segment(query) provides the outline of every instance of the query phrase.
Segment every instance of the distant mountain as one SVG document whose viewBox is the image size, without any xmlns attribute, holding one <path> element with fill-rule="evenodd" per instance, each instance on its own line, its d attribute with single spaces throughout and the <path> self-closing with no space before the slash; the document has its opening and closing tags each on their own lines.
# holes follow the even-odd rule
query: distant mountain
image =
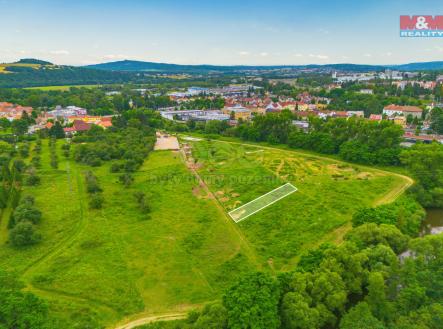
<svg viewBox="0 0 443 329">
<path fill-rule="evenodd" d="M 433 61 L 431 62 L 421 62 L 413 63 L 398 65 L 393 65 L 389 67 L 391 68 L 404 71 L 417 71 L 438 70 L 443 70 L 443 61 Z"/>
<path fill-rule="evenodd" d="M 58 65 L 53 65 L 52 63 L 35 59 L 23 59 L 14 63 L 0 64 L 0 87 L 15 88 L 55 85 L 74 85 L 97 84 L 106 84 L 132 82 L 137 78 L 135 73 L 119 72 L 89 69 L 88 68 Z"/>
<path fill-rule="evenodd" d="M 248 66 L 238 65 L 234 66 L 204 65 L 185 65 L 126 60 L 118 61 L 86 66 L 88 68 L 108 71 L 112 71 L 166 73 L 208 73 L 213 72 L 228 73 L 232 73 L 250 71 L 268 71 L 290 69 L 295 70 L 318 69 L 348 71 L 352 72 L 371 71 L 381 71 L 388 68 L 407 71 L 424 70 L 438 70 L 443 69 L 443 62 L 430 62 L 414 63 L 398 65 L 375 65 L 353 64 L 329 64 L 321 65 L 317 64 L 305 65 L 289 65 L 267 66 Z"/>
<path fill-rule="evenodd" d="M 226 73 L 231 72 L 254 71 L 267 71 L 289 69 L 301 70 L 304 69 L 321 69 L 319 68 L 355 71 L 380 70 L 386 69 L 382 66 L 352 64 L 338 64 L 318 65 L 314 64 L 310 65 L 286 65 L 264 66 L 256 66 L 236 65 L 232 66 L 214 65 L 186 65 L 138 61 L 128 60 L 118 61 L 85 66 L 88 68 L 111 71 L 153 72 L 176 73 L 198 73 L 219 72 Z"/>
<path fill-rule="evenodd" d="M 25 59 L 21 59 L 13 64 L 29 64 L 46 65 L 55 65 L 50 62 L 42 60 L 31 58 L 27 58 Z"/>
</svg>

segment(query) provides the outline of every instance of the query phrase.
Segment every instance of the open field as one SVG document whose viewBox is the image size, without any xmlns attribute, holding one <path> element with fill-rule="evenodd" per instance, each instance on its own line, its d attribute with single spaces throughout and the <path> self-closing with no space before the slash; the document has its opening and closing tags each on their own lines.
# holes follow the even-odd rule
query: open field
<svg viewBox="0 0 443 329">
<path fill-rule="evenodd" d="M 8 71 L 7 68 L 8 67 L 24 67 L 36 69 L 40 68 L 41 66 L 40 64 L 24 63 L 9 63 L 5 64 L 0 64 L 0 74 L 10 74 L 15 72 Z M 54 67 L 50 65 L 45 65 L 47 68 L 51 69 Z"/>
<path fill-rule="evenodd" d="M 307 248 L 314 246 L 320 241 L 326 242 L 329 233 L 341 228 L 352 219 L 352 215 L 359 207 L 375 205 L 384 200 L 388 202 L 391 191 L 404 191 L 403 186 L 409 186 L 410 182 L 399 175 L 360 166 L 348 164 L 335 160 L 293 152 L 253 145 L 239 144 L 214 140 L 193 142 L 193 156 L 197 161 L 198 172 L 213 192 L 224 209 L 228 212 L 288 182 L 297 187 L 298 191 L 253 215 L 237 224 L 254 247 L 262 262 L 266 262 L 276 269 L 289 269 L 295 264 L 300 253 Z"/>
<path fill-rule="evenodd" d="M 28 289 L 47 299 L 53 314 L 74 326 L 88 322 L 102 325 L 147 323 L 171 314 L 181 318 L 188 309 L 219 298 L 222 291 L 241 274 L 255 268 L 274 271 L 292 269 L 300 253 L 322 241 L 334 241 L 333 233 L 345 227 L 357 207 L 391 201 L 404 191 L 405 178 L 382 171 L 343 163 L 339 161 L 254 145 L 240 145 L 221 141 L 191 140 L 194 165 L 186 169 L 181 152 L 159 151 L 152 152 L 138 172 L 134 174 L 135 182 L 127 189 L 118 180 L 118 174 L 110 174 L 110 162 L 94 169 L 63 158 L 61 147 L 64 141 L 57 141 L 59 169 L 51 169 L 48 142 L 44 140 L 38 173 L 42 180 L 41 186 L 24 188 L 24 194 L 35 195 L 37 207 L 43 212 L 43 219 L 37 230 L 43 235 L 42 243 L 30 248 L 17 250 L 8 245 L 6 225 L 10 210 L 3 211 L 0 226 L 0 266 L 16 272 L 26 284 Z M 228 212 L 288 182 L 299 190 L 237 224 L 228 216 Z M 84 178 L 85 170 L 92 170 L 98 178 L 105 200 L 103 209 L 89 210 Z M 148 216 L 140 210 L 134 196 L 137 191 L 146 193 L 151 211 Z"/>
<path fill-rule="evenodd" d="M 135 181 L 131 187 L 126 189 L 118 181 L 117 174 L 109 174 L 109 164 L 93 170 L 97 176 L 104 191 L 105 203 L 102 210 L 89 210 L 88 205 L 88 196 L 85 190 L 83 172 L 89 168 L 64 160 L 60 148 L 63 142 L 59 141 L 59 170 L 50 169 L 47 141 L 43 141 L 42 168 L 38 170 L 43 182 L 39 187 L 26 187 L 25 192 L 36 196 L 36 204 L 43 213 L 43 219 L 38 231 L 43 235 L 43 241 L 34 247 L 18 251 L 5 244 L 7 238 L 6 225 L 2 226 L 0 253 L 0 266 L 16 271 L 28 285 L 28 289 L 48 299 L 52 310 L 63 319 L 67 319 L 74 324 L 84 316 L 92 316 L 101 323 L 114 323 L 126 316 L 139 313 L 152 314 L 169 311 L 179 311 L 198 304 L 219 298 L 222 291 L 235 279 L 236 275 L 225 276 L 226 272 L 239 274 L 255 266 L 243 252 L 240 240 L 233 228 L 226 225 L 225 215 L 214 206 L 215 202 L 198 191 L 198 185 L 192 174 L 187 171 L 178 153 L 167 152 L 153 152 L 135 177 Z M 140 211 L 133 194 L 137 191 L 146 192 L 152 210 L 148 217 Z M 2 225 L 8 220 L 6 214 L 2 219 Z"/>
</svg>

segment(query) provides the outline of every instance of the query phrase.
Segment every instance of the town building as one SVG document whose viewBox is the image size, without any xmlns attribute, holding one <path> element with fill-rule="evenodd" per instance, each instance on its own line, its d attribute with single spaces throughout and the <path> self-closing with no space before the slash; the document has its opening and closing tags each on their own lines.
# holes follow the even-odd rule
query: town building
<svg viewBox="0 0 443 329">
<path fill-rule="evenodd" d="M 241 119 L 243 120 L 247 120 L 251 119 L 252 113 L 252 111 L 242 106 L 236 106 L 232 107 L 226 107 L 222 109 L 222 113 L 228 115 L 233 119 L 237 120 Z M 231 117 L 233 114 L 233 118 Z"/>
<path fill-rule="evenodd" d="M 423 110 L 420 108 L 416 106 L 404 106 L 392 104 L 387 106 L 383 109 L 383 114 L 389 116 L 387 117 L 399 116 L 397 115 L 402 115 L 406 117 L 410 115 L 415 118 L 421 118 Z"/>
<path fill-rule="evenodd" d="M 30 107 L 25 107 L 20 105 L 14 104 L 7 102 L 0 102 L 0 118 L 5 118 L 10 121 L 21 119 L 22 116 L 25 111 L 28 115 L 31 115 L 34 108 Z"/>
</svg>

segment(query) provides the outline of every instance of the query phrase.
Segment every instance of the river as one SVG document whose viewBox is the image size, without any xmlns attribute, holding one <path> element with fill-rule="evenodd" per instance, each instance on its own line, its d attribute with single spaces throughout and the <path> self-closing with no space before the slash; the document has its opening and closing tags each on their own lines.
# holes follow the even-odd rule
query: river
<svg viewBox="0 0 443 329">
<path fill-rule="evenodd" d="M 421 236 L 438 234 L 443 232 L 443 208 L 435 208 L 431 209 L 426 209 L 426 215 L 425 219 L 422 224 L 420 235 Z M 411 251 L 407 250 L 402 253 L 398 255 L 401 261 L 404 261 L 405 258 L 411 257 Z"/>
<path fill-rule="evenodd" d="M 421 235 L 435 234 L 442 233 L 443 231 L 443 208 L 440 208 L 436 209 L 427 209 L 426 212 L 426 217 L 422 224 Z"/>
</svg>

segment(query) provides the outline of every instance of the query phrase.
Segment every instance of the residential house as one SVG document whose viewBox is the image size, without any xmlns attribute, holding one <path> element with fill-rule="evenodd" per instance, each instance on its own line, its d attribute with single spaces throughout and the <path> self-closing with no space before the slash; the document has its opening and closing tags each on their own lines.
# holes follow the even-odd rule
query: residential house
<svg viewBox="0 0 443 329">
<path fill-rule="evenodd" d="M 11 121 L 19 119 L 22 117 L 24 112 L 25 112 L 29 115 L 31 115 L 34 108 L 30 107 L 26 107 L 6 102 L 0 102 L 0 118 L 5 118 Z"/>
<path fill-rule="evenodd" d="M 388 117 L 399 116 L 397 115 L 402 115 L 406 117 L 410 115 L 411 115 L 415 118 L 421 118 L 423 110 L 420 108 L 416 106 L 403 106 L 392 104 L 388 106 L 386 106 L 383 110 L 383 114 L 387 115 Z"/>
</svg>

